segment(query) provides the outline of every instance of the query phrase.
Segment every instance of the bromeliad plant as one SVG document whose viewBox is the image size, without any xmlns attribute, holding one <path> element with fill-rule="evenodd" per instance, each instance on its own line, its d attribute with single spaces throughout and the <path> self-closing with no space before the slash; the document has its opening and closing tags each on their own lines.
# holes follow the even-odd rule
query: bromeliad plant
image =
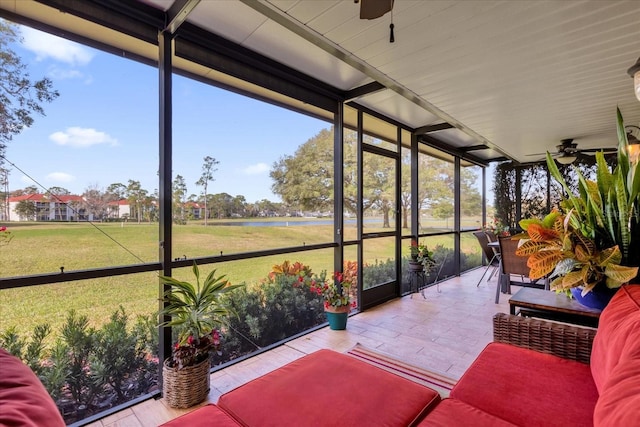
<svg viewBox="0 0 640 427">
<path fill-rule="evenodd" d="M 527 264 L 530 269 L 530 278 L 534 280 L 548 276 L 555 279 L 550 284 L 551 288 L 557 291 L 567 291 L 575 287 L 583 287 L 582 294 L 589 293 L 597 284 L 604 283 L 610 288 L 616 288 L 634 278 L 638 272 L 638 267 L 631 267 L 620 265 L 623 257 L 618 245 L 602 249 L 598 248 L 594 240 L 584 235 L 581 230 L 574 228 L 574 220 L 575 211 L 571 210 L 566 216 L 557 211 L 553 211 L 542 220 L 536 219 L 528 219 L 520 221 L 520 226 L 527 232 L 523 235 L 513 236 L 514 239 L 527 238 L 516 250 L 516 255 L 528 256 Z"/>
<path fill-rule="evenodd" d="M 193 273 L 195 277 L 195 284 L 178 280 L 172 277 L 160 276 L 161 282 L 171 287 L 164 293 L 165 308 L 160 312 L 160 316 L 171 316 L 171 320 L 163 321 L 159 325 L 167 327 L 175 327 L 178 332 L 178 338 L 173 348 L 172 356 L 169 362 L 169 367 L 182 368 L 195 365 L 207 359 L 213 350 L 219 351 L 220 341 L 220 335 L 219 328 L 226 324 L 226 320 L 231 313 L 220 296 L 244 285 L 232 285 L 226 280 L 224 275 L 216 277 L 216 270 L 211 271 L 201 284 L 199 268 L 194 261 L 193 268 Z"/>
</svg>

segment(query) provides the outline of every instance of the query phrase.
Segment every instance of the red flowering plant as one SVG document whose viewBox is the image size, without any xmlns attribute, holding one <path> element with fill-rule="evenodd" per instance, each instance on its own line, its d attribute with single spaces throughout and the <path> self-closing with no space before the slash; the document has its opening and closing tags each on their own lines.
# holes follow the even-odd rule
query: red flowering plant
<svg viewBox="0 0 640 427">
<path fill-rule="evenodd" d="M 8 231 L 6 226 L 2 226 L 1 228 L 0 226 L 0 246 L 2 246 L 6 245 L 10 242 L 13 237 L 10 231 Z"/>
<path fill-rule="evenodd" d="M 212 270 L 201 284 L 199 268 L 194 261 L 193 270 L 196 279 L 194 284 L 166 276 L 160 276 L 161 282 L 170 286 L 164 295 L 165 307 L 159 314 L 163 317 L 169 315 L 171 320 L 161 321 L 160 325 L 175 327 L 178 337 L 173 349 L 171 358 L 167 362 L 169 367 L 180 369 L 197 364 L 207 359 L 213 351 L 220 352 L 220 342 L 221 336 L 219 328 L 226 324 L 227 317 L 231 315 L 230 309 L 222 302 L 221 295 L 244 285 L 232 285 L 222 276 L 216 276 L 216 269 Z"/>
<path fill-rule="evenodd" d="M 357 307 L 357 300 L 355 297 L 357 289 L 357 274 L 358 266 L 356 261 L 345 261 L 342 272 L 335 272 L 332 277 L 332 280 L 328 280 L 316 287 L 318 294 L 322 295 L 324 300 L 324 307 L 326 311 L 348 311 L 352 308 Z"/>
</svg>

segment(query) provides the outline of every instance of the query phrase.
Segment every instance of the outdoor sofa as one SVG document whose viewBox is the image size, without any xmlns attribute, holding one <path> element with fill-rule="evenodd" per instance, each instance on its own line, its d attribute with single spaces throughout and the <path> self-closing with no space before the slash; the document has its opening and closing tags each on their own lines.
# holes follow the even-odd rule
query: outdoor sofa
<svg viewBox="0 0 640 427">
<path fill-rule="evenodd" d="M 209 404 L 164 424 L 165 427 L 190 426 L 476 426 L 623 426 L 638 425 L 640 418 L 640 285 L 627 285 L 620 290 L 602 313 L 598 330 L 499 313 L 494 316 L 494 341 L 483 350 L 451 391 L 450 397 L 442 399 L 435 391 L 346 355 L 329 350 L 315 352 L 245 384 L 221 396 L 217 404 Z"/>
</svg>

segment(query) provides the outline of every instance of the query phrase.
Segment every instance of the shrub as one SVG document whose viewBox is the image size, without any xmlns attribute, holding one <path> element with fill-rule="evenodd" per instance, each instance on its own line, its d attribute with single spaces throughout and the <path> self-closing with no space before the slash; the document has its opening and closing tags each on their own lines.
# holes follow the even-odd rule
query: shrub
<svg viewBox="0 0 640 427">
<path fill-rule="evenodd" d="M 275 266 L 268 276 L 259 286 L 241 288 L 232 295 L 228 296 L 230 309 L 237 315 L 231 317 L 221 348 L 223 353 L 221 357 L 214 356 L 214 361 L 218 363 L 229 361 L 287 338 L 325 322 L 322 297 L 311 291 L 309 285 L 311 281 L 325 281 L 326 271 L 316 276 L 309 267 L 298 263 L 291 264 L 286 261 L 282 264 Z"/>
</svg>

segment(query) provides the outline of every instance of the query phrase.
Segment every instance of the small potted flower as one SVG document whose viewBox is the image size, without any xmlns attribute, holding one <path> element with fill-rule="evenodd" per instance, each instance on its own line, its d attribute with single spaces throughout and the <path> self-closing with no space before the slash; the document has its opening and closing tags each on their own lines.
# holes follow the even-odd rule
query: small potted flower
<svg viewBox="0 0 640 427">
<path fill-rule="evenodd" d="M 197 265 L 194 261 L 193 268 L 195 284 L 178 280 L 172 277 L 160 276 L 161 282 L 170 286 L 164 295 L 165 307 L 160 313 L 161 318 L 169 315 L 171 320 L 161 321 L 160 326 L 173 327 L 177 332 L 177 341 L 173 347 L 171 357 L 166 359 L 163 366 L 163 397 L 172 408 L 187 408 L 203 401 L 207 397 L 209 390 L 209 376 L 211 351 L 220 351 L 220 335 L 219 328 L 225 324 L 230 312 L 221 300 L 219 296 L 243 285 L 232 285 L 222 276 L 215 277 L 216 270 L 212 271 L 201 284 L 200 273 Z"/>
<path fill-rule="evenodd" d="M 433 258 L 433 252 L 428 249 L 427 245 L 422 243 L 418 244 L 415 240 L 412 240 L 410 248 L 412 261 L 409 262 L 409 269 L 415 271 L 423 271 L 428 274 L 436 265 L 436 263 Z"/>
<path fill-rule="evenodd" d="M 345 330 L 348 316 L 351 309 L 357 307 L 357 300 L 351 297 L 355 294 L 357 286 L 357 263 L 352 261 L 347 261 L 343 272 L 335 272 L 331 280 L 326 281 L 322 286 L 320 292 L 324 300 L 324 309 L 329 323 L 330 329 L 337 330 Z"/>
</svg>

